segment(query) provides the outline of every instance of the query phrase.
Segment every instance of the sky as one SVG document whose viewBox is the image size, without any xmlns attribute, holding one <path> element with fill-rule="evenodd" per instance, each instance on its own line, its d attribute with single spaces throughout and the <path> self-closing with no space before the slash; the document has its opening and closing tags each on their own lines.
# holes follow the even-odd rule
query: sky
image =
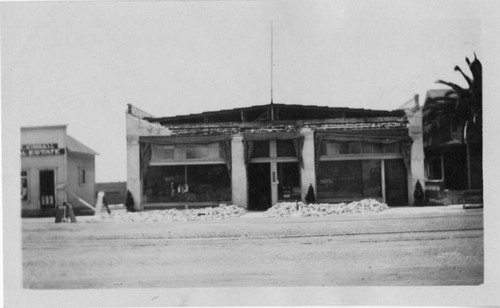
<svg viewBox="0 0 500 308">
<path fill-rule="evenodd" d="M 96 182 L 126 181 L 126 150 L 125 111 L 128 103 L 157 116 L 172 116 L 265 104 L 269 102 L 272 83 L 274 103 L 391 110 L 396 109 L 418 93 L 422 103 L 427 90 L 445 87 L 435 83 L 439 78 L 466 86 L 460 75 L 452 69 L 458 64 L 467 72 L 465 57 L 473 58 L 475 52 L 480 60 L 483 54 L 481 44 L 484 9 L 474 1 L 232 1 L 72 2 L 27 2 L 3 3 L 1 15 L 2 81 L 2 117 L 18 135 L 20 126 L 68 124 L 68 133 L 100 154 L 96 158 Z M 273 79 L 271 84 L 271 24 L 273 29 Z"/>
</svg>

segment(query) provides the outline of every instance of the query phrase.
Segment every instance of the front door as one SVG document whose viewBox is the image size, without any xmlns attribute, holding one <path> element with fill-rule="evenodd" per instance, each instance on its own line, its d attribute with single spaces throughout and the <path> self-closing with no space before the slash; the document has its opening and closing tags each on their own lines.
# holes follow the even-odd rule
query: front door
<svg viewBox="0 0 500 308">
<path fill-rule="evenodd" d="M 400 206 L 408 204 L 408 196 L 407 177 L 406 168 L 402 159 L 392 159 L 390 160 L 385 160 L 385 171 L 386 193 L 386 203 L 390 206 Z"/>
<path fill-rule="evenodd" d="M 55 205 L 55 185 L 54 170 L 41 170 L 39 175 L 40 185 L 40 202 L 41 208 L 53 208 Z"/>
<path fill-rule="evenodd" d="M 271 163 L 250 163 L 248 169 L 248 194 L 249 210 L 260 211 L 264 211 L 271 207 L 272 202 L 271 183 Z"/>
</svg>

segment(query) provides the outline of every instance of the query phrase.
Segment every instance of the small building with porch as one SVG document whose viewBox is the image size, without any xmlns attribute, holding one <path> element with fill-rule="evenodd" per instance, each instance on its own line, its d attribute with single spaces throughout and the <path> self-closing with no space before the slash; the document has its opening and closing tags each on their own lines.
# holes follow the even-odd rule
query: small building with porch
<svg viewBox="0 0 500 308">
<path fill-rule="evenodd" d="M 66 133 L 67 125 L 56 125 L 52 126 L 21 127 L 21 203 L 22 216 L 45 216 L 54 215 L 55 207 L 69 201 L 74 207 L 76 211 L 84 207 L 78 200 L 75 195 L 91 204 L 95 203 L 95 157 L 97 153 Z"/>
<path fill-rule="evenodd" d="M 127 153 L 127 188 L 133 196 L 136 210 L 158 208 L 212 206 L 224 203 L 237 205 L 250 210 L 265 210 L 278 202 L 304 200 L 310 185 L 314 188 L 318 202 L 341 202 L 372 198 L 385 202 L 392 206 L 413 205 L 413 191 L 418 180 L 424 186 L 424 164 L 421 111 L 419 107 L 393 111 L 278 104 L 271 104 L 171 117 L 156 117 L 129 104 L 126 115 Z"/>
</svg>

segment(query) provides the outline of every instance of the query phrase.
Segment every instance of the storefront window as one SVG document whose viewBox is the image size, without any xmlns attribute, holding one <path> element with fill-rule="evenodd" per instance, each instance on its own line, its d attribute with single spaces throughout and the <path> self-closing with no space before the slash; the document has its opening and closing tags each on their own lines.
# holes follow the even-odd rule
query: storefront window
<svg viewBox="0 0 500 308">
<path fill-rule="evenodd" d="M 23 201 L 27 201 L 28 199 L 28 172 L 26 171 L 21 171 L 21 200 Z"/>
<path fill-rule="evenodd" d="M 226 164 L 209 164 L 207 165 L 188 165 L 166 166 L 150 166 L 147 173 L 144 191 L 146 203 L 190 202 L 210 202 L 231 201 L 231 183 L 229 173 Z"/>
<path fill-rule="evenodd" d="M 356 160 L 354 161 L 321 161 L 318 170 L 318 199 L 349 198 L 381 197 L 381 164 L 379 160 Z"/>
</svg>

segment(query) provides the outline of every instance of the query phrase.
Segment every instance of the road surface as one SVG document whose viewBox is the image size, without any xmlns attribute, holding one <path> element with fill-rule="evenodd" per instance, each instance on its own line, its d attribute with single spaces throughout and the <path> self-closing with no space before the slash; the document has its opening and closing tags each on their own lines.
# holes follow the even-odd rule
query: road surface
<svg viewBox="0 0 500 308">
<path fill-rule="evenodd" d="M 394 286 L 477 285 L 482 283 L 484 274 L 483 211 L 479 209 L 421 213 L 380 214 L 337 216 L 310 218 L 271 219 L 262 217 L 240 218 L 209 222 L 138 223 L 82 222 L 71 224 L 55 224 L 49 220 L 23 219 L 23 283 L 25 288 L 40 289 L 175 287 L 348 286 Z"/>
</svg>

